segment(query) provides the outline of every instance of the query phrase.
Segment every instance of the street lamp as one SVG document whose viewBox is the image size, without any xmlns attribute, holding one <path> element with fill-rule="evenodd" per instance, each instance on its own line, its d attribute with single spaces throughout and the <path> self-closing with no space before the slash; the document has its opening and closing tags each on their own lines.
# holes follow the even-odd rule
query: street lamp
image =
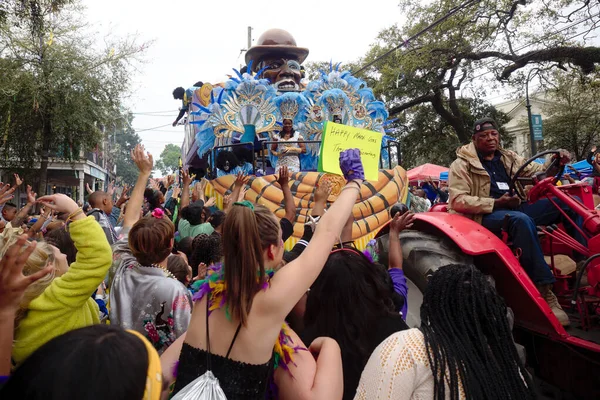
<svg viewBox="0 0 600 400">
<path fill-rule="evenodd" d="M 532 121 L 531 106 L 529 96 L 528 85 L 533 71 L 539 72 L 539 68 L 534 68 L 529 71 L 526 82 L 526 106 L 528 117 L 528 122 L 530 138 L 531 156 L 537 154 Z"/>
</svg>

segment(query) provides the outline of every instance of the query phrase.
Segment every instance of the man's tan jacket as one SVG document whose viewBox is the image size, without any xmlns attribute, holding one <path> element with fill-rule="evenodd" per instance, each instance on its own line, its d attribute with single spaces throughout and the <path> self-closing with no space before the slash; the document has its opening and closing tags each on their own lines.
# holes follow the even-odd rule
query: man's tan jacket
<svg viewBox="0 0 600 400">
<path fill-rule="evenodd" d="M 491 178 L 480 161 L 473 142 L 458 148 L 456 152 L 458 158 L 451 164 L 449 172 L 449 211 L 472 219 L 480 224 L 484 214 L 492 213 L 494 206 L 494 198 L 490 197 Z M 523 165 L 526 160 L 512 151 L 498 148 L 501 155 L 501 160 L 509 177 L 512 179 L 517 170 Z M 521 176 L 529 177 L 538 172 L 546 170 L 542 164 L 531 163 Z"/>
</svg>

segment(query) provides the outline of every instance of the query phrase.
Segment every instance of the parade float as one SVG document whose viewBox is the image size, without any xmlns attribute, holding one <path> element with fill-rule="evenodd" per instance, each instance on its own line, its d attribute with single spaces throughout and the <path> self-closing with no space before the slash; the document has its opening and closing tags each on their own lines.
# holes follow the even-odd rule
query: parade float
<svg viewBox="0 0 600 400">
<path fill-rule="evenodd" d="M 335 152 L 329 149 L 332 127 L 349 132 L 360 129 L 359 140 L 337 141 L 336 146 L 357 147 L 374 157 L 363 161 L 367 179 L 361 188 L 361 194 L 354 207 L 353 239 L 358 247 L 364 247 L 374 237 L 381 264 L 387 264 L 389 206 L 406 201 L 409 177 L 403 168 L 391 165 L 393 143 L 388 143 L 384 134 L 384 127 L 388 116 L 384 106 L 362 80 L 332 64 L 318 79 L 303 83 L 301 65 L 308 54 L 308 49 L 298 47 L 290 34 L 281 30 L 269 30 L 246 54 L 247 68 L 223 84 L 196 89 L 188 120 L 184 156 L 186 166 L 209 170 L 210 188 L 220 202 L 231 191 L 237 171 L 252 171 L 245 198 L 265 205 L 279 216 L 283 216 L 283 194 L 276 181 L 277 152 L 273 151 L 273 144 L 282 131 L 284 120 L 292 120 L 294 139 L 302 139 L 306 150 L 299 155 L 299 172 L 293 173 L 290 185 L 297 208 L 294 236 L 285 244 L 289 248 L 301 236 L 303 223 L 312 206 L 314 190 L 323 179 L 330 181 L 335 188 L 328 201 L 334 201 L 344 183 L 342 176 L 318 171 L 334 172 Z M 496 288 L 514 314 L 514 339 L 526 353 L 527 363 L 536 377 L 552 384 L 556 390 L 578 398 L 598 399 L 600 394 L 597 378 L 600 368 L 600 214 L 595 210 L 590 187 L 585 183 L 557 186 L 564 167 L 554 176 L 549 175 L 551 167 L 531 179 L 531 191 L 518 190 L 523 168 L 541 157 L 560 154 L 556 151 L 547 151 L 531 157 L 516 173 L 510 185 L 524 201 L 534 202 L 541 198 L 558 199 L 569 206 L 584 221 L 581 233 L 589 240 L 585 249 L 566 233 L 564 226 L 539 227 L 542 247 L 556 279 L 554 291 L 572 322 L 570 329 L 563 327 L 520 264 L 519 249 L 512 248 L 508 235 L 497 236 L 468 218 L 448 212 L 445 204 L 435 205 L 430 211 L 417 214 L 412 228 L 401 233 L 404 272 L 408 282 L 408 301 L 407 324 L 412 327 L 420 326 L 420 307 L 430 275 L 447 264 L 472 264 L 492 278 Z M 559 260 L 578 256 L 586 260 L 579 269 L 561 267 Z M 379 135 L 376 150 L 371 144 Z M 431 171 L 423 176 L 431 179 Z"/>
<path fill-rule="evenodd" d="M 217 204 L 222 205 L 223 197 L 231 192 L 237 172 L 242 171 L 250 176 L 245 199 L 268 206 L 278 217 L 284 216 L 283 193 L 277 182 L 276 168 L 281 161 L 272 147 L 280 137 L 285 119 L 292 121 L 294 134 L 288 143 L 305 145 L 305 152 L 298 155 L 299 164 L 289 168 L 292 172 L 289 185 L 297 207 L 293 236 L 285 244 L 289 250 L 302 235 L 304 222 L 313 205 L 313 193 L 320 181 L 328 180 L 333 188 L 329 201 L 333 202 L 344 184 L 343 176 L 325 172 L 320 163 L 333 160 L 337 164 L 337 156 L 332 145 L 324 147 L 323 142 L 327 124 L 337 124 L 373 136 L 372 142 L 377 144 L 371 153 L 371 178 L 361 187 L 361 195 L 353 210 L 354 217 L 353 238 L 359 247 L 363 247 L 389 219 L 389 206 L 407 199 L 406 171 L 391 160 L 399 155 L 397 144 L 385 135 L 384 128 L 388 115 L 383 102 L 377 100 L 364 81 L 332 63 L 327 70 L 320 71 L 320 78 L 310 81 L 304 79 L 302 65 L 310 50 L 298 46 L 290 33 L 280 29 L 272 29 L 265 32 L 245 55 L 246 67 L 243 71 L 234 70 L 235 74 L 225 82 L 214 85 L 206 84 L 194 90 L 186 126 L 186 138 L 183 145 L 183 163 L 185 168 L 206 170 L 210 183 L 207 190 L 217 198 Z M 339 145 L 348 148 L 352 146 L 365 150 L 370 145 L 363 134 L 354 134 Z"/>
</svg>

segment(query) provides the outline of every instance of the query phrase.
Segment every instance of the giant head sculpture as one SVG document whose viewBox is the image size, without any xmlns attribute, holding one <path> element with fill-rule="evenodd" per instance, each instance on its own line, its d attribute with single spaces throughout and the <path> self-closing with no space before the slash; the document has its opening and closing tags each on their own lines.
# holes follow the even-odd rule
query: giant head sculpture
<svg viewBox="0 0 600 400">
<path fill-rule="evenodd" d="M 246 65 L 252 61 L 252 72 L 263 70 L 261 77 L 269 80 L 278 92 L 295 91 L 299 91 L 302 74 L 300 65 L 306 58 L 309 52 L 307 48 L 298 47 L 294 38 L 289 32 L 281 29 L 270 29 L 262 34 L 259 38 L 256 46 L 251 47 L 247 52 L 245 56 Z"/>
</svg>

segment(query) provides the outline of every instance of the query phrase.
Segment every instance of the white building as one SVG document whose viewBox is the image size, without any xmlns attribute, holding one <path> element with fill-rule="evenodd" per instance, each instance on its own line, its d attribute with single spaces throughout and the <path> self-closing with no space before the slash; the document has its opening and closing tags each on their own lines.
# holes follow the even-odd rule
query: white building
<svg viewBox="0 0 600 400">
<path fill-rule="evenodd" d="M 494 105 L 498 110 L 504 112 L 509 116 L 510 120 L 504 127 L 508 133 L 514 137 L 513 143 L 508 148 L 525 157 L 531 157 L 530 136 L 528 122 L 528 117 L 525 98 L 521 98 L 500 103 Z M 542 122 L 548 117 L 544 113 L 544 108 L 550 102 L 545 92 L 530 93 L 531 114 L 538 114 L 542 116 Z"/>
<path fill-rule="evenodd" d="M 111 144 L 106 136 L 95 150 L 87 152 L 80 151 L 79 160 L 67 161 L 51 157 L 48 166 L 46 184 L 46 194 L 63 193 L 77 201 L 83 202 L 86 194 L 85 185 L 87 184 L 95 190 L 106 190 L 109 180 L 113 180 L 116 175 L 116 166 L 111 155 Z M 14 180 L 11 169 L 3 169 L 0 163 L 0 181 L 13 184 Z M 26 197 L 25 186 L 16 191 L 14 202 L 20 207 L 26 203 Z M 25 185 L 30 184 L 37 190 L 37 183 L 25 181 Z M 40 163 L 35 163 L 32 169 L 40 169 Z"/>
</svg>

